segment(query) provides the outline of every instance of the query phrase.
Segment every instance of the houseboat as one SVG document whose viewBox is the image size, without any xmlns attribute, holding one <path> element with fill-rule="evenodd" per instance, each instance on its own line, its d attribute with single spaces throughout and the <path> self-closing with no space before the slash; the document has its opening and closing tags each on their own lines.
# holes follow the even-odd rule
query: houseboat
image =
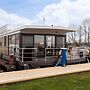
<svg viewBox="0 0 90 90">
<path fill-rule="evenodd" d="M 55 62 L 57 57 L 58 57 L 60 49 L 66 47 L 66 33 L 70 32 L 74 32 L 76 30 L 72 29 L 68 28 L 69 27 L 53 26 L 54 25 L 50 26 L 29 26 L 31 25 L 16 27 L 6 25 L 0 28 L 0 53 L 4 55 L 14 55 L 15 57 L 15 62 L 16 60 L 19 64 L 19 65 L 23 66 L 27 66 L 27 65 L 31 68 L 33 68 L 49 66 L 53 65 Z"/>
</svg>

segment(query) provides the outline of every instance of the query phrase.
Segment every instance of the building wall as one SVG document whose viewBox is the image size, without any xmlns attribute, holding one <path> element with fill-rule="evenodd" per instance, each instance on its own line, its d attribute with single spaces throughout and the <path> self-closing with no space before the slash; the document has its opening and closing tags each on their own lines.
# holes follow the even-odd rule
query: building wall
<svg viewBox="0 0 90 90">
<path fill-rule="evenodd" d="M 52 34 L 57 35 L 64 35 L 66 34 L 62 31 L 64 30 L 60 30 L 50 29 L 52 30 L 48 29 L 50 30 L 46 29 L 24 29 L 19 32 L 24 33 L 39 34 L 50 34 L 54 35 Z"/>
</svg>

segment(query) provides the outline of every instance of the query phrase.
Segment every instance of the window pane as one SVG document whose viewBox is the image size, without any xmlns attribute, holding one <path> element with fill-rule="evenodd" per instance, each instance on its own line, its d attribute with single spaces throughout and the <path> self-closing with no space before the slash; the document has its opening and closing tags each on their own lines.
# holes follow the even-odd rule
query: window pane
<svg viewBox="0 0 90 90">
<path fill-rule="evenodd" d="M 16 36 L 15 35 L 11 35 L 10 37 L 9 35 L 9 54 L 14 54 L 14 49 L 16 46 L 15 42 Z"/>
<path fill-rule="evenodd" d="M 19 48 L 19 34 L 16 34 L 16 48 Z"/>
<path fill-rule="evenodd" d="M 24 48 L 29 47 L 33 47 L 33 36 L 22 36 L 22 47 Z"/>
<path fill-rule="evenodd" d="M 34 38 L 34 47 L 37 48 L 37 56 L 40 57 L 44 57 L 44 36 L 42 35 L 35 35 Z"/>
<path fill-rule="evenodd" d="M 65 45 L 65 37 L 56 37 L 56 47 L 59 48 L 63 48 Z"/>
<path fill-rule="evenodd" d="M 36 35 L 34 37 L 35 42 L 34 40 L 34 47 L 40 47 L 44 48 L 44 36 Z"/>
<path fill-rule="evenodd" d="M 6 45 L 8 48 L 8 35 L 6 38 Z"/>
<path fill-rule="evenodd" d="M 54 48 L 55 46 L 55 36 L 46 36 L 46 47 L 49 48 Z"/>
</svg>

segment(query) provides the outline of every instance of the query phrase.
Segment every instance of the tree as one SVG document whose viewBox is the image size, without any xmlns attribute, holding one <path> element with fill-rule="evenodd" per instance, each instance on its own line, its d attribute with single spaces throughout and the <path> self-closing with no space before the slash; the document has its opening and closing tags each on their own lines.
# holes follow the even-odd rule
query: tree
<svg viewBox="0 0 90 90">
<path fill-rule="evenodd" d="M 72 43 L 74 45 L 78 45 L 82 44 L 83 40 L 83 34 L 84 36 L 83 31 L 83 29 L 81 25 L 73 25 L 73 26 L 76 31 L 77 32 L 72 32 L 68 34 L 68 43 Z"/>
<path fill-rule="evenodd" d="M 89 45 L 90 41 L 90 18 L 85 18 L 87 19 L 83 20 L 82 24 L 84 28 L 85 36 L 85 43 L 88 43 Z"/>
</svg>

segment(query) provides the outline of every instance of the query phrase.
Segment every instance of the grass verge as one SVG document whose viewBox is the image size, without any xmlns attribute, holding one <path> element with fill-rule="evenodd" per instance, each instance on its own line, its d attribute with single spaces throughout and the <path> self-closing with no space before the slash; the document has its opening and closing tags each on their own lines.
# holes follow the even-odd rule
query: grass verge
<svg viewBox="0 0 90 90">
<path fill-rule="evenodd" d="M 46 78 L 34 80 L 23 82 L 11 84 L 5 85 L 0 86 L 0 90 L 90 90 L 90 72 L 84 72 L 75 74 L 61 76 Z"/>
</svg>

